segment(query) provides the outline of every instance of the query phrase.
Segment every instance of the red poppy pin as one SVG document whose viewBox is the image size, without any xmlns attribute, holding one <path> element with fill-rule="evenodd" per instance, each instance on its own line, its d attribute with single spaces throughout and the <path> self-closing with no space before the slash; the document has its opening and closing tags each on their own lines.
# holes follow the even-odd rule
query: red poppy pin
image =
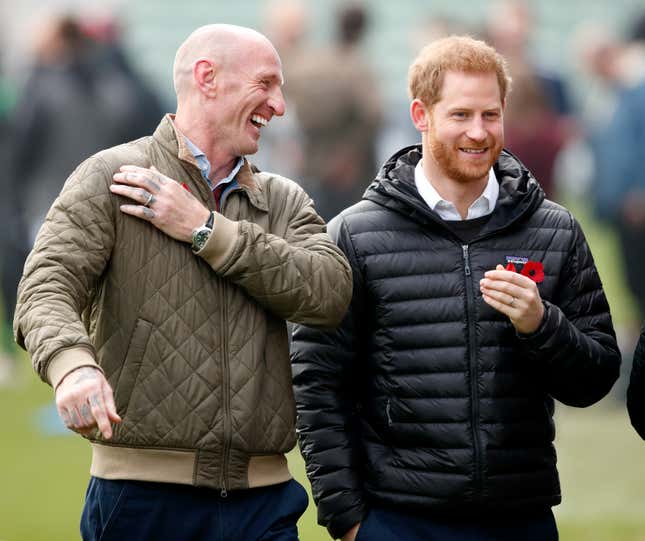
<svg viewBox="0 0 645 541">
<path fill-rule="evenodd" d="M 507 264 L 505 269 L 514 272 L 518 272 L 516 264 L 522 265 L 521 269 L 518 273 L 529 278 L 537 283 L 541 283 L 545 277 L 543 264 L 541 262 L 531 261 L 526 258 L 521 257 L 507 256 L 506 258 Z"/>
</svg>

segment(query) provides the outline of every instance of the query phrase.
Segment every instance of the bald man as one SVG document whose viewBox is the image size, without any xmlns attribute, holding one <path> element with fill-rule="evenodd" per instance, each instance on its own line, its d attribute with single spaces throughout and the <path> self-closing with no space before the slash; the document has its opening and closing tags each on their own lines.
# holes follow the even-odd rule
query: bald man
<svg viewBox="0 0 645 541">
<path fill-rule="evenodd" d="M 173 69 L 178 105 L 176 115 L 166 115 L 152 136 L 98 153 L 77 167 L 50 211 L 25 267 L 14 324 L 17 342 L 28 350 L 38 375 L 54 388 L 57 408 L 66 426 L 89 440 L 92 448 L 91 476 L 81 522 L 83 540 L 297 540 L 296 522 L 308 504 L 305 490 L 291 478 L 284 454 L 295 445 L 295 412 L 288 357 L 287 320 L 320 327 L 333 327 L 341 321 L 351 296 L 351 277 L 347 261 L 329 237 L 308 196 L 291 180 L 255 169 L 245 158 L 257 151 L 260 136 L 273 117 L 284 114 L 280 58 L 268 39 L 251 29 L 211 24 L 195 31 L 179 48 Z"/>
</svg>

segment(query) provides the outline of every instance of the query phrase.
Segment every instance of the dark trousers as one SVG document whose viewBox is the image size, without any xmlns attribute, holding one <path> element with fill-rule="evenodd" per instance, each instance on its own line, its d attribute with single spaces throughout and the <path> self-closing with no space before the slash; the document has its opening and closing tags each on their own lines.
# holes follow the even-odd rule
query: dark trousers
<svg viewBox="0 0 645 541">
<path fill-rule="evenodd" d="M 372 508 L 361 524 L 355 541 L 558 541 L 558 533 L 553 514 L 550 509 L 531 515 L 518 515 L 511 510 L 506 517 L 497 516 L 489 519 L 459 519 L 452 517 L 448 519 L 430 518 L 425 516 L 380 508 Z"/>
<path fill-rule="evenodd" d="M 308 497 L 303 487 L 294 480 L 277 485 L 230 492 L 224 497 L 216 490 L 173 484 L 132 481 L 113 481 L 93 477 L 90 481 L 81 520 L 81 532 L 83 541 L 234 541 L 298 541 L 297 521 L 307 507 Z"/>
</svg>

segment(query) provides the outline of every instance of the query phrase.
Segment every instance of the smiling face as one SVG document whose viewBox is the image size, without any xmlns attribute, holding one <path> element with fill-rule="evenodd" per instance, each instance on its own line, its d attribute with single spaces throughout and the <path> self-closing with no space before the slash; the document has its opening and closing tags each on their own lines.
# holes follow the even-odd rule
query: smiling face
<svg viewBox="0 0 645 541">
<path fill-rule="evenodd" d="M 280 59 L 277 53 L 268 41 L 260 40 L 250 40 L 237 48 L 228 61 L 216 70 L 216 95 L 213 105 L 213 131 L 220 146 L 232 157 L 254 154 L 258 149 L 258 144 L 261 132 L 273 116 L 283 116 L 285 109 L 285 104 L 281 89 L 283 79 Z"/>
<path fill-rule="evenodd" d="M 502 101 L 497 77 L 495 73 L 473 73 L 449 71 L 445 73 L 440 98 L 430 109 L 418 100 L 414 100 L 412 107 L 412 116 L 416 126 L 423 133 L 424 170 L 429 179 L 437 179 L 450 181 L 462 184 L 469 183 L 483 183 L 487 181 L 489 171 L 499 156 L 504 144 L 503 119 L 504 105 Z"/>
</svg>

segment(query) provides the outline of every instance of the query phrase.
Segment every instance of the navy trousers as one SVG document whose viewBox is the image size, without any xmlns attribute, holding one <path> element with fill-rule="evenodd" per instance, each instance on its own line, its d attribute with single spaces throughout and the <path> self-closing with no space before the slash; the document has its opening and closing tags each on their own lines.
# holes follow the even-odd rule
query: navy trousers
<svg viewBox="0 0 645 541">
<path fill-rule="evenodd" d="M 224 498 L 219 491 L 182 485 L 134 481 L 114 481 L 92 477 L 86 495 L 86 499 L 81 519 L 81 533 L 83 541 L 264 541 L 298 541 L 297 522 L 307 507 L 308 497 L 303 487 L 294 480 L 276 485 L 237 491 L 230 491 Z"/>
<path fill-rule="evenodd" d="M 431 518 L 425 516 L 380 508 L 372 508 L 361 524 L 355 541 L 558 541 L 558 532 L 553 514 L 550 509 L 531 515 L 514 516 L 513 512 L 509 511 L 507 516 L 488 519 L 457 519 L 453 517 L 449 519 Z"/>
</svg>

